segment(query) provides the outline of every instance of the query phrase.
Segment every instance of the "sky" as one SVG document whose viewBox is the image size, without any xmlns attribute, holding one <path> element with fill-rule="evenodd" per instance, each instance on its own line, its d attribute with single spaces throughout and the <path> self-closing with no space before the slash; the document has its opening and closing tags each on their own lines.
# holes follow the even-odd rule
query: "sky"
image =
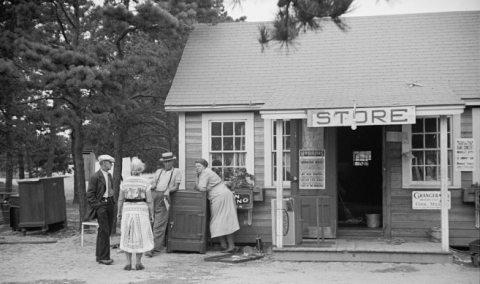
<svg viewBox="0 0 480 284">
<path fill-rule="evenodd" d="M 465 11 L 480 10 L 480 0 L 354 0 L 353 6 L 357 8 L 346 16 L 358 16 L 381 15 L 400 14 L 427 13 L 453 11 Z M 277 10 L 276 4 L 279 0 L 242 0 L 241 8 L 237 5 L 232 11 L 232 0 L 224 0 L 224 3 L 231 17 L 236 19 L 244 15 L 247 16 L 247 21 L 251 22 L 266 21 L 272 21 Z"/>
</svg>

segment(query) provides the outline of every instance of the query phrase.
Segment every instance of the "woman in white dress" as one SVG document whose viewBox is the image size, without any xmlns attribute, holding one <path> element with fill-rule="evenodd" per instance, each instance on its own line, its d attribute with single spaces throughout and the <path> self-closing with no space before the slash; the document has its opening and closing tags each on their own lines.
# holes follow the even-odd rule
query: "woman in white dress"
<svg viewBox="0 0 480 284">
<path fill-rule="evenodd" d="M 229 253 L 234 252 L 235 250 L 234 237 L 233 233 L 240 229 L 235 202 L 234 195 L 226 186 L 220 177 L 208 167 L 208 162 L 204 159 L 200 159 L 195 162 L 197 175 L 195 188 L 200 191 L 207 191 L 209 201 L 211 210 L 210 231 L 212 238 L 219 237 L 220 242 L 222 249 Z"/>
<path fill-rule="evenodd" d="M 132 254 L 136 254 L 136 262 L 135 266 L 136 270 L 141 270 L 145 268 L 141 262 L 143 253 L 152 250 L 154 245 L 153 232 L 152 234 L 151 224 L 153 221 L 153 204 L 150 181 L 139 176 L 144 169 L 144 165 L 140 159 L 133 158 L 131 164 L 131 176 L 125 179 L 122 184 L 120 189 L 118 205 L 118 212 L 117 217 L 121 222 L 121 230 L 120 247 L 126 254 L 127 263 L 124 268 L 126 270 L 132 270 Z"/>
</svg>

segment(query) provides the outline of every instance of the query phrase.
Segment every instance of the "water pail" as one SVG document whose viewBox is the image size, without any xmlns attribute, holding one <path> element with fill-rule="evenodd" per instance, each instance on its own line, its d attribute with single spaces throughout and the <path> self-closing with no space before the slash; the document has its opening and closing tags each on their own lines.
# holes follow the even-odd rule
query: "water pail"
<svg viewBox="0 0 480 284">
<path fill-rule="evenodd" d="M 10 203 L 9 203 L 6 201 L 0 203 L 1 209 L 1 215 L 3 220 L 3 224 L 9 225 L 10 223 Z"/>
<path fill-rule="evenodd" d="M 380 227 L 381 222 L 380 221 L 380 214 L 366 214 L 367 223 L 367 227 L 372 228 L 376 228 Z"/>
</svg>

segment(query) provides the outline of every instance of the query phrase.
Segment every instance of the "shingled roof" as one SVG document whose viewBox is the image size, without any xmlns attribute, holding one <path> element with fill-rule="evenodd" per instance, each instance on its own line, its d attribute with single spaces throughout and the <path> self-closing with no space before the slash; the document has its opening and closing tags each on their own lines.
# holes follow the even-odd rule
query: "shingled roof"
<svg viewBox="0 0 480 284">
<path fill-rule="evenodd" d="M 351 107 L 354 100 L 359 107 L 410 105 L 419 106 L 460 105 L 470 101 L 480 102 L 480 40 L 480 11 L 359 17 L 344 18 L 349 27 L 348 32 L 342 32 L 330 20 L 324 20 L 321 31 L 302 34 L 288 53 L 273 44 L 263 54 L 258 39 L 258 23 L 229 23 L 212 26 L 200 25 L 190 35 L 173 83 L 165 104 L 166 108 L 172 110 L 229 106 L 241 106 L 272 110 Z M 412 87 L 413 82 L 419 84 Z"/>
</svg>

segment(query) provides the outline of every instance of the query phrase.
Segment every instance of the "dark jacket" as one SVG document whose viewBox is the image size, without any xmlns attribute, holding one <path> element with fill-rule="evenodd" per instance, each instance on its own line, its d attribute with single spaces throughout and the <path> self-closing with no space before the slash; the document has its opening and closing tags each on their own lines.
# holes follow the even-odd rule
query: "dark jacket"
<svg viewBox="0 0 480 284">
<path fill-rule="evenodd" d="M 87 208 L 85 218 L 85 220 L 90 220 L 97 219 L 96 210 L 100 204 L 100 201 L 106 191 L 106 182 L 103 174 L 101 169 L 93 174 L 90 178 L 87 193 Z M 108 173 L 109 181 L 113 186 L 113 180 L 112 175 Z"/>
</svg>

